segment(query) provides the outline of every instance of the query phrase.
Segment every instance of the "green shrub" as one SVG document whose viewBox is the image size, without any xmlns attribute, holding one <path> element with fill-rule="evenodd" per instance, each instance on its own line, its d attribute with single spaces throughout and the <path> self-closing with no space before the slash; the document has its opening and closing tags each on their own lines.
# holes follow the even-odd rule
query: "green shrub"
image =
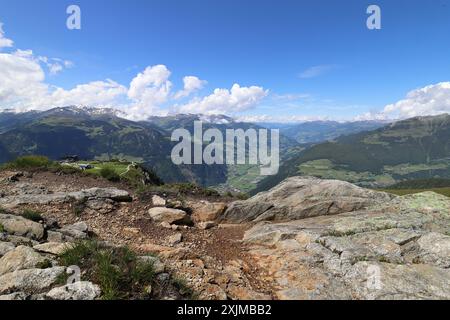
<svg viewBox="0 0 450 320">
<path fill-rule="evenodd" d="M 240 200 L 245 200 L 249 199 L 249 195 L 245 193 L 240 193 L 235 196 Z"/>
<path fill-rule="evenodd" d="M 0 225 L 0 233 L 2 233 L 6 231 L 3 225 L 1 223 Z"/>
<path fill-rule="evenodd" d="M 46 157 L 44 156 L 30 155 L 28 156 L 18 157 L 18 158 L 10 162 L 5 165 L 6 168 L 19 169 L 29 169 L 48 168 L 54 163 L 51 161 Z"/>
<path fill-rule="evenodd" d="M 115 168 L 109 167 L 103 167 L 100 171 L 100 175 L 104 178 L 112 182 L 116 182 L 120 181 L 120 177 L 114 169 Z"/>
<path fill-rule="evenodd" d="M 43 220 L 43 218 L 40 212 L 34 211 L 35 210 L 26 209 L 22 214 L 22 216 L 26 219 L 31 220 L 35 222 L 39 222 Z"/>
</svg>

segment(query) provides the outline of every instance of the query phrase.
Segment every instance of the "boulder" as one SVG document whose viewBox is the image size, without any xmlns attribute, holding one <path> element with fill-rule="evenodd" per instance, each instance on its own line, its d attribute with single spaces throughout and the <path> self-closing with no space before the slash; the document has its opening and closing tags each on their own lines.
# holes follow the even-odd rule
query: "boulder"
<svg viewBox="0 0 450 320">
<path fill-rule="evenodd" d="M 94 300 L 100 296 L 101 292 L 100 287 L 90 282 L 77 282 L 60 287 L 55 288 L 50 291 L 46 294 L 46 298 L 53 300 Z"/>
<path fill-rule="evenodd" d="M 59 276 L 65 271 L 65 267 L 52 267 L 54 268 L 40 269 L 32 269 L 20 270 L 5 274 L 0 277 L 0 294 L 7 294 L 15 292 L 22 292 L 31 293 L 43 291 L 55 284 Z"/>
<path fill-rule="evenodd" d="M 13 243 L 8 242 L 4 242 L 0 241 L 0 257 L 1 257 L 10 251 L 14 250 L 15 246 Z"/>
<path fill-rule="evenodd" d="M 200 201 L 196 202 L 189 202 L 188 205 L 192 210 L 192 218 L 195 223 L 199 223 L 203 222 L 214 221 L 220 217 L 226 209 L 227 205 L 222 202 L 218 202 L 214 203 L 206 201 Z"/>
<path fill-rule="evenodd" d="M 9 214 L 0 214 L 0 223 L 3 227 L 6 232 L 10 234 L 20 236 L 25 236 L 37 240 L 41 240 L 44 235 L 44 229 L 43 225 L 24 218 L 20 216 L 17 216 Z"/>
<path fill-rule="evenodd" d="M 346 182 L 334 180 L 322 180 L 315 178 L 294 177 L 286 180 L 279 185 L 267 192 L 261 193 L 245 201 L 239 201 L 232 203 L 225 213 L 221 220 L 238 223 L 243 222 L 268 220 L 273 221 L 279 221 L 296 220 L 311 217 L 325 215 L 334 215 L 347 212 L 352 212 L 372 206 L 388 202 L 394 198 L 394 196 L 383 192 L 378 192 L 361 188 Z"/>
<path fill-rule="evenodd" d="M 5 254 L 0 260 L 0 275 L 2 275 L 18 270 L 33 268 L 44 262 L 46 259 L 38 253 L 32 248 L 25 246 L 20 246 Z"/>
<path fill-rule="evenodd" d="M 148 212 L 153 221 L 157 223 L 161 223 L 166 222 L 170 224 L 190 224 L 191 220 L 189 216 L 185 211 L 176 209 L 165 208 L 159 207 L 151 208 Z"/>
</svg>

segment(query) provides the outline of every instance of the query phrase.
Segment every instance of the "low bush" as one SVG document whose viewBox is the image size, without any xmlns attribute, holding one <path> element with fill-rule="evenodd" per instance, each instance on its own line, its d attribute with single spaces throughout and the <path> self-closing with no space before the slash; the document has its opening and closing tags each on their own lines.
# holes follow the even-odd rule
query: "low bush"
<svg viewBox="0 0 450 320">
<path fill-rule="evenodd" d="M 29 156 L 25 156 L 19 157 L 16 159 L 4 165 L 4 168 L 15 169 L 32 169 L 47 168 L 51 167 L 54 163 L 44 156 L 30 155 Z"/>
<path fill-rule="evenodd" d="M 118 173 L 111 167 L 103 167 L 100 171 L 100 175 L 104 178 L 112 182 L 116 182 L 120 181 L 120 177 Z"/>
<path fill-rule="evenodd" d="M 27 210 L 23 211 L 22 216 L 26 219 L 31 220 L 35 222 L 39 222 L 43 220 L 43 218 L 40 212 L 34 210 L 26 209 Z"/>
</svg>

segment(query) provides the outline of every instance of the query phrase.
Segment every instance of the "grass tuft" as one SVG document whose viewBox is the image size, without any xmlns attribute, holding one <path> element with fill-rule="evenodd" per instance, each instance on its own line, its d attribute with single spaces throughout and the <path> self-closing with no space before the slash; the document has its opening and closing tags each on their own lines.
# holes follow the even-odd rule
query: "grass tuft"
<svg viewBox="0 0 450 320">
<path fill-rule="evenodd" d="M 148 298 L 144 288 L 153 283 L 155 273 L 153 263 L 147 262 L 139 261 L 134 253 L 126 247 L 108 247 L 92 240 L 77 242 L 74 247 L 70 248 L 59 257 L 60 264 L 64 266 L 78 265 L 84 272 L 84 278 L 97 284 L 102 288 L 102 299 L 106 300 L 133 299 L 141 299 Z"/>
<path fill-rule="evenodd" d="M 24 218 L 35 222 L 39 222 L 43 220 L 43 218 L 40 212 L 34 210 L 26 209 L 27 210 L 23 211 L 22 215 Z"/>
</svg>

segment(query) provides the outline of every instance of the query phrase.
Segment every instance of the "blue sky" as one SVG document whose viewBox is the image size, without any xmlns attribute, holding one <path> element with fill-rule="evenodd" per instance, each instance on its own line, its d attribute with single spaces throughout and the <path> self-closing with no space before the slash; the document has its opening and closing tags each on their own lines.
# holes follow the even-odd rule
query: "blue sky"
<svg viewBox="0 0 450 320">
<path fill-rule="evenodd" d="M 119 105 L 124 110 L 148 109 L 144 115 L 166 111 L 226 113 L 238 116 L 258 116 L 269 119 L 296 117 L 343 119 L 351 119 L 364 114 L 366 118 L 377 117 L 388 104 L 391 116 L 409 116 L 450 111 L 449 79 L 450 71 L 450 1 L 442 0 L 372 0 L 319 1 L 190 0 L 108 0 L 83 1 L 47 0 L 0 0 L 0 21 L 3 25 L 3 38 L 13 41 L 13 46 L 0 48 L 0 55 L 14 55 L 17 50 L 32 50 L 32 56 L 26 57 L 41 65 L 45 79 L 36 74 L 36 87 L 29 91 L 48 90 L 42 96 L 46 104 L 70 102 L 86 89 L 91 94 L 102 94 L 83 87 L 77 92 L 70 91 L 80 85 L 110 79 L 117 88 L 97 83 L 96 90 L 118 90 L 113 99 L 92 99 L 92 105 Z M 368 30 L 366 26 L 366 9 L 371 4 L 379 4 L 382 14 L 382 30 Z M 81 9 L 82 30 L 66 29 L 66 7 L 76 3 Z M 200 81 L 195 89 L 179 98 L 173 99 L 183 88 L 184 76 L 194 76 Z M 71 62 L 57 72 L 50 72 L 49 62 L 37 61 L 38 57 Z M 33 105 L 21 96 L 0 100 L 0 107 L 17 106 L 21 100 Z M 140 72 L 144 76 L 134 82 L 138 88 L 130 95 L 131 84 Z M 158 65 L 164 66 L 165 70 L 147 69 Z M 240 86 L 233 92 L 229 92 L 235 83 Z M 159 82 L 152 75 L 157 73 L 162 77 Z M 244 95 L 242 103 L 232 102 Z M 55 90 L 60 90 L 59 95 L 49 95 Z M 8 90 L 20 95 L 19 89 Z M 436 105 L 436 96 L 443 100 Z"/>
</svg>

